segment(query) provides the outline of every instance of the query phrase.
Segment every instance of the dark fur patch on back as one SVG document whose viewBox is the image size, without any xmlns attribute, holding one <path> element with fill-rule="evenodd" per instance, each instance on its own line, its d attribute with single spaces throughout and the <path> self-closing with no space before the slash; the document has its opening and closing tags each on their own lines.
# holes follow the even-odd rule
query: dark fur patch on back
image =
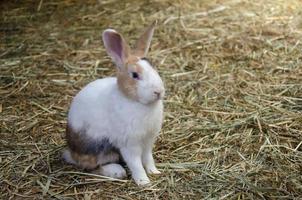
<svg viewBox="0 0 302 200">
<path fill-rule="evenodd" d="M 86 134 L 87 129 L 83 128 L 80 132 L 80 133 L 74 131 L 71 127 L 67 125 L 66 134 L 67 143 L 69 147 L 72 151 L 77 153 L 80 154 L 85 154 L 96 155 L 102 152 L 106 154 L 112 151 L 117 151 L 117 150 L 110 142 L 108 138 L 103 138 L 100 140 L 95 140 L 91 138 L 89 138 Z"/>
</svg>

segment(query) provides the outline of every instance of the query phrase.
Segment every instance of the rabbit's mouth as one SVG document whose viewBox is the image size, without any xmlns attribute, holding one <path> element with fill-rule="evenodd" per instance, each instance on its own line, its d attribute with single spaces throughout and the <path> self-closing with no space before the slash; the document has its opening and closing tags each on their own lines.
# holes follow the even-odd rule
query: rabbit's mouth
<svg viewBox="0 0 302 200">
<path fill-rule="evenodd" d="M 145 105 L 150 105 L 155 104 L 163 100 L 163 95 L 153 95 L 152 98 L 146 99 L 139 99 L 139 102 Z"/>
</svg>

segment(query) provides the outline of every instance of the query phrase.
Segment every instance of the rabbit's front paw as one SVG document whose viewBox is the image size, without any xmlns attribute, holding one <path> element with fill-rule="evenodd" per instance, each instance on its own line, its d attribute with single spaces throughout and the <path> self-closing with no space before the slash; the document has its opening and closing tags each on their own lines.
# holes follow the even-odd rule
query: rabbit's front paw
<svg viewBox="0 0 302 200">
<path fill-rule="evenodd" d="M 147 173 L 150 174 L 161 174 L 161 172 L 154 166 L 155 167 L 150 167 L 146 169 Z"/>
<path fill-rule="evenodd" d="M 152 161 L 150 161 L 146 163 L 145 164 L 145 169 L 148 174 L 161 174 L 161 172 L 157 169 L 153 160 L 152 158 Z"/>
</svg>

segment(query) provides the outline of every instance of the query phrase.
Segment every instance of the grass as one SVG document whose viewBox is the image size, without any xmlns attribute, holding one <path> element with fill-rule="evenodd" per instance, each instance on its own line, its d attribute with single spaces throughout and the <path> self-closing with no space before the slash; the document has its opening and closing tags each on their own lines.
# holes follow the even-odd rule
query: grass
<svg viewBox="0 0 302 200">
<path fill-rule="evenodd" d="M 95 1 L 27 1 L 18 2 L 10 1 L 0 3 L 1 12 L 0 27 L 0 131 L 0 199 L 188 199 L 299 199 L 302 195 L 302 41 L 302 23 L 301 0 L 270 0 L 250 1 L 246 0 L 188 1 L 117 1 L 113 0 Z M 68 108 L 73 96 L 86 84 L 95 79 L 114 75 L 114 68 L 104 49 L 100 35 L 105 28 L 112 27 L 123 33 L 132 44 L 138 35 L 138 31 L 155 19 L 160 21 L 155 33 L 149 57 L 157 67 L 165 83 L 167 90 L 165 101 L 165 120 L 161 135 L 157 141 L 154 154 L 162 175 L 152 177 L 152 186 L 145 188 L 137 187 L 132 180 L 114 180 L 86 173 L 64 163 L 61 159 L 61 150 L 65 147 L 64 134 Z"/>
</svg>

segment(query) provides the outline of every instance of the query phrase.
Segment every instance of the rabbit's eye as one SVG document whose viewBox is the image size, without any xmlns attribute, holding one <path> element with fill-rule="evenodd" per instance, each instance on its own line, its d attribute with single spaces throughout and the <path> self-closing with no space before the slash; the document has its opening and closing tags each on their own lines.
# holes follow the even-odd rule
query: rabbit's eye
<svg viewBox="0 0 302 200">
<path fill-rule="evenodd" d="M 135 79 L 139 79 L 139 74 L 136 72 L 132 72 L 132 78 Z"/>
</svg>

